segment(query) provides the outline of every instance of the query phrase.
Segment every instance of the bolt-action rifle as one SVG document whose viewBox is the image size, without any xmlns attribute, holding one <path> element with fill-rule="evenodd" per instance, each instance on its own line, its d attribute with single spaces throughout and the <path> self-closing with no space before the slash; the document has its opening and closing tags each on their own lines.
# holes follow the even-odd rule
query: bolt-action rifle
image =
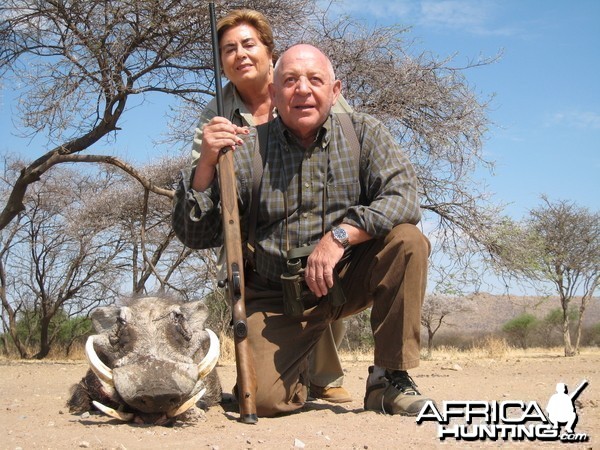
<svg viewBox="0 0 600 450">
<path fill-rule="evenodd" d="M 237 196 L 236 178 L 233 155 L 229 148 L 222 148 L 217 169 L 222 213 L 222 225 L 227 264 L 227 291 L 231 304 L 237 375 L 237 395 L 240 412 L 240 420 L 245 423 L 257 423 L 256 402 L 256 374 L 253 357 L 248 337 L 248 331 L 245 302 L 242 243 Z M 223 116 L 223 106 L 218 39 L 216 25 L 214 2 L 209 2 L 215 83 L 217 107 L 217 115 Z"/>
</svg>

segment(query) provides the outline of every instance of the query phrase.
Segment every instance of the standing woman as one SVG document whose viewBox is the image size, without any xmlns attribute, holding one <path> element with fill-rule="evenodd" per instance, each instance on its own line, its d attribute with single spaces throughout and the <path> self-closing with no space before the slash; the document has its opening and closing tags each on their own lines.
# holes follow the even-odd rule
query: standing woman
<svg viewBox="0 0 600 450">
<path fill-rule="evenodd" d="M 199 125 L 196 129 L 192 149 L 192 159 L 196 169 L 191 188 L 197 191 L 204 191 L 216 177 L 214 169 L 216 161 L 210 159 L 217 153 L 203 150 L 217 149 L 239 145 L 243 142 L 239 135 L 249 134 L 248 128 L 266 123 L 275 117 L 268 88 L 273 76 L 274 44 L 271 27 L 264 15 L 255 10 L 242 9 L 234 10 L 217 22 L 217 31 L 222 70 L 229 81 L 223 88 L 223 117 L 217 117 L 216 99 L 212 99 L 201 114 Z M 315 398 L 319 398 L 335 403 L 352 401 L 350 394 L 342 387 L 344 374 L 337 351 L 345 333 L 345 324 L 341 320 L 333 323 L 325 332 L 312 353 L 310 360 L 310 395 Z M 334 112 L 351 112 L 351 108 L 341 96 L 333 108 Z"/>
</svg>

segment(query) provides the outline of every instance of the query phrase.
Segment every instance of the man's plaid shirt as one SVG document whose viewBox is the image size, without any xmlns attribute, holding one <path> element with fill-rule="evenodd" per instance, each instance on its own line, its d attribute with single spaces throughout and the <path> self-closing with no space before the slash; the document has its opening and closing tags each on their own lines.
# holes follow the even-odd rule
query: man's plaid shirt
<svg viewBox="0 0 600 450">
<path fill-rule="evenodd" d="M 334 225 L 345 223 L 361 228 L 375 238 L 384 237 L 395 226 L 401 223 L 419 223 L 420 213 L 416 175 L 413 167 L 383 124 L 371 116 L 359 113 L 350 113 L 361 147 L 361 161 L 356 161 L 335 115 L 331 116 L 322 127 L 313 145 L 308 149 L 303 148 L 278 117 L 269 123 L 269 136 L 261 185 L 256 232 L 255 266 L 258 274 L 277 282 L 285 268 L 285 253 L 287 249 L 315 243 Z M 208 248 L 222 245 L 219 193 L 217 182 L 204 192 L 193 191 L 190 187 L 191 175 L 188 171 L 183 178 L 175 195 L 172 220 L 173 229 L 180 240 L 187 246 L 193 248 Z M 252 166 L 256 135 L 254 131 L 234 153 L 238 199 L 243 239 L 247 236 L 253 179 Z M 327 193 L 325 223 L 323 225 L 323 198 L 325 187 Z"/>
</svg>

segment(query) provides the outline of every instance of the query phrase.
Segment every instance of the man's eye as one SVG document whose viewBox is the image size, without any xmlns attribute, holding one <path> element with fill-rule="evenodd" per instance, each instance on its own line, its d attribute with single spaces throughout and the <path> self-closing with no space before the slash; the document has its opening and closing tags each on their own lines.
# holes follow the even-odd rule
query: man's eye
<svg viewBox="0 0 600 450">
<path fill-rule="evenodd" d="M 317 77 L 312 77 L 310 80 L 311 85 L 316 86 L 321 86 L 325 83 L 324 82 L 321 78 Z"/>
</svg>

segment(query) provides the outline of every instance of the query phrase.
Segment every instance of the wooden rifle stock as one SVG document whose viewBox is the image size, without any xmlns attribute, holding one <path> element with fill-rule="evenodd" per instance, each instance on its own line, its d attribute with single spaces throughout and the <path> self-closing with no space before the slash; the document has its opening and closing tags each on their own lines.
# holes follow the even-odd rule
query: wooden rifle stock
<svg viewBox="0 0 600 450">
<path fill-rule="evenodd" d="M 240 412 L 240 420 L 245 423 L 257 423 L 256 400 L 256 374 L 253 357 L 248 337 L 248 330 L 245 303 L 244 265 L 239 213 L 237 201 L 237 188 L 233 152 L 223 149 L 219 158 L 218 173 L 222 214 L 222 225 L 227 264 L 227 290 L 232 309 L 233 328 L 237 375 L 237 395 Z M 223 116 L 223 105 L 221 88 L 219 50 L 214 5 L 213 1 L 209 3 L 216 91 L 217 109 L 218 116 Z"/>
</svg>

